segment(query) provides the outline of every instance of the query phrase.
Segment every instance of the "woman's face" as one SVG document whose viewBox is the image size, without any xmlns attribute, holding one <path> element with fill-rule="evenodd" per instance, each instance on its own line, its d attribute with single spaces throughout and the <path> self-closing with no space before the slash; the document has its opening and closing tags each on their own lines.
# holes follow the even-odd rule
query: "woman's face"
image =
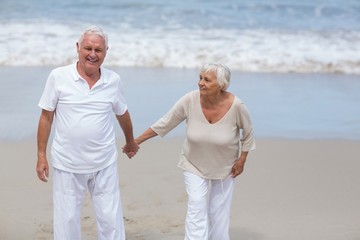
<svg viewBox="0 0 360 240">
<path fill-rule="evenodd" d="M 212 72 L 201 72 L 199 76 L 199 80 L 198 84 L 199 88 L 201 94 L 211 95 L 219 93 L 221 90 L 221 88 L 214 73 Z"/>
</svg>

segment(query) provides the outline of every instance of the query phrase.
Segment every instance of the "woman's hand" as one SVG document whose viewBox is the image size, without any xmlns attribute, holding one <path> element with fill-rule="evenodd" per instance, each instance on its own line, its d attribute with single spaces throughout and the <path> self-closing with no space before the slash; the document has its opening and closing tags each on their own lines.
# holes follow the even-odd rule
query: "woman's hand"
<svg viewBox="0 0 360 240">
<path fill-rule="evenodd" d="M 130 159 L 135 156 L 139 149 L 139 148 L 138 144 L 134 141 L 132 141 L 130 142 L 125 144 L 125 145 L 122 149 L 124 154 L 125 153 L 128 157 L 129 159 L 130 157 Z"/>
<path fill-rule="evenodd" d="M 231 173 L 232 177 L 234 178 L 238 176 L 243 172 L 244 168 L 244 164 L 240 162 L 242 161 L 238 160 L 237 160 L 232 168 Z"/>
<path fill-rule="evenodd" d="M 235 163 L 232 168 L 231 173 L 232 177 L 234 177 L 234 178 L 238 176 L 243 172 L 246 160 L 248 153 L 249 152 L 242 151 L 239 158 Z"/>
</svg>

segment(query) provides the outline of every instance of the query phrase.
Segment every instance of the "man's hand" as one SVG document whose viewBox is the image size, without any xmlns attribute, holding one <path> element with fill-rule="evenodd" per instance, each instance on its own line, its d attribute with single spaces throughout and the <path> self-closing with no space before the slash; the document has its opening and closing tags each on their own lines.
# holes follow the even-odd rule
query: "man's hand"
<svg viewBox="0 0 360 240">
<path fill-rule="evenodd" d="M 40 180 L 46 183 L 49 176 L 49 169 L 48 162 L 45 157 L 45 159 L 38 159 L 36 169 L 37 175 Z"/>
<path fill-rule="evenodd" d="M 124 147 L 121 149 L 123 149 L 123 153 L 125 153 L 130 159 L 134 156 L 135 156 L 139 149 L 139 148 L 138 144 L 134 141 L 128 143 L 126 143 Z"/>
</svg>

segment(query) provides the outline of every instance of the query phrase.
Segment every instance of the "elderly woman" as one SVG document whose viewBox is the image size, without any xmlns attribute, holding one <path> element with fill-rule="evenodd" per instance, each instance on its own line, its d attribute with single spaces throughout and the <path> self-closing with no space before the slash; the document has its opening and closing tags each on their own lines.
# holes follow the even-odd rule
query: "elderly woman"
<svg viewBox="0 0 360 240">
<path fill-rule="evenodd" d="M 188 209 L 185 224 L 185 240 L 229 240 L 230 211 L 234 184 L 234 179 L 242 173 L 249 151 L 255 149 L 255 142 L 253 136 L 253 130 L 248 111 L 244 103 L 230 92 L 226 91 L 230 83 L 231 74 L 229 68 L 221 64 L 205 64 L 201 69 L 198 84 L 199 89 L 186 94 L 173 106 L 171 110 L 135 140 L 139 144 L 157 135 L 163 137 L 180 123 L 186 120 L 186 138 L 184 142 L 178 166 L 184 170 L 184 180 L 188 197 Z"/>
</svg>

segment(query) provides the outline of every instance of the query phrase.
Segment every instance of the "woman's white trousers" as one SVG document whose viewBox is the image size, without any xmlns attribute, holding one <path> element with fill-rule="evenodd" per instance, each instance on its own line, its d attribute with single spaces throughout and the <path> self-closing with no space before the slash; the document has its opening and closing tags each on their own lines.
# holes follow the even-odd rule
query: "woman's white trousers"
<svg viewBox="0 0 360 240">
<path fill-rule="evenodd" d="M 186 189 L 188 196 L 188 210 L 185 222 L 185 240 L 229 240 L 230 212 L 234 186 L 234 179 L 230 177 L 224 180 L 213 180 L 205 179 L 187 171 L 184 171 L 184 178 Z"/>
</svg>

